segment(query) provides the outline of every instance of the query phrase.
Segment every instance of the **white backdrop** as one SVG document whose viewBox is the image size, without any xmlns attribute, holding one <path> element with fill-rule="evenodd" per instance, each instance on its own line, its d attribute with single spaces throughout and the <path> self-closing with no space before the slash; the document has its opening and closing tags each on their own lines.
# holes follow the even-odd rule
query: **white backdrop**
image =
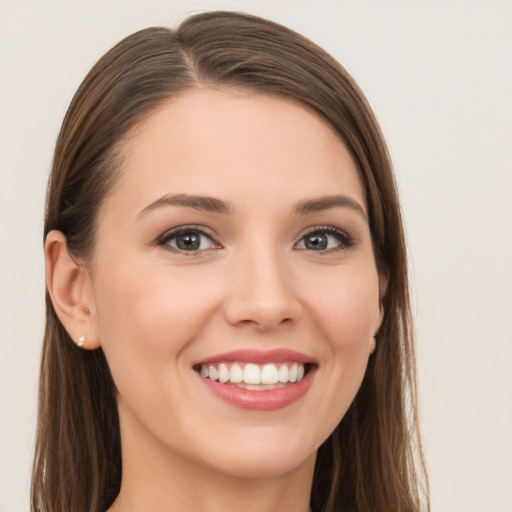
<svg viewBox="0 0 512 512">
<path fill-rule="evenodd" d="M 79 82 L 102 53 L 127 34 L 150 25 L 173 26 L 191 12 L 215 8 L 229 8 L 266 16 L 301 32 L 331 52 L 357 79 L 375 110 L 391 148 L 403 200 L 411 256 L 418 341 L 422 422 L 432 488 L 432 503 L 434 512 L 512 512 L 512 2 L 505 0 L 371 0 L 183 1 L 131 0 L 76 1 L 0 0 L 0 512 L 28 511 L 29 480 L 35 423 L 38 364 L 43 327 L 44 302 L 42 225 L 45 185 L 53 148 L 62 117 Z"/>
</svg>

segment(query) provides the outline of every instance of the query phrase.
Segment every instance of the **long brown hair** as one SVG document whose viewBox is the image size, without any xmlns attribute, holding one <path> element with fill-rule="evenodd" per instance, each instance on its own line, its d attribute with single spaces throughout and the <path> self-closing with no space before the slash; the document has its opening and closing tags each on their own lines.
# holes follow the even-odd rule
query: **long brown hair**
<svg viewBox="0 0 512 512">
<path fill-rule="evenodd" d="M 318 112 L 339 132 L 356 163 L 366 195 L 371 233 L 378 269 L 388 285 L 382 299 L 384 318 L 361 388 L 345 417 L 318 451 L 310 505 L 317 511 L 369 512 L 373 511 L 418 512 L 424 495 L 428 510 L 428 489 L 418 429 L 414 358 L 407 276 L 407 261 L 399 204 L 391 164 L 383 137 L 367 100 L 344 68 L 315 44 L 281 25 L 253 16 L 229 12 L 209 12 L 190 17 L 175 30 L 151 27 L 129 36 L 104 55 L 85 78 L 74 97 L 66 115 L 57 141 L 48 189 L 44 235 L 55 228 L 66 234 L 69 252 L 85 261 L 93 257 L 97 211 L 115 183 L 122 155 L 119 149 L 129 131 L 163 102 L 183 92 L 198 87 L 234 87 L 291 98 Z M 58 319 L 47 292 L 46 300 L 47 316 L 40 377 L 39 416 L 32 485 L 32 512 L 103 512 L 111 505 L 119 491 L 122 472 L 121 449 L 115 386 L 102 350 L 84 351 L 76 347 Z"/>
</svg>

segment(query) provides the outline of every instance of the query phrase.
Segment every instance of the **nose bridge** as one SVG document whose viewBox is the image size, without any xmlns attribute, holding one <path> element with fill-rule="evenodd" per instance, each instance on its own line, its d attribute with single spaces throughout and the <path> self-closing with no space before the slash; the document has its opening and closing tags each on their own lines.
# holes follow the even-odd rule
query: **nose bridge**
<svg viewBox="0 0 512 512">
<path fill-rule="evenodd" d="M 230 296 L 227 301 L 226 308 L 226 316 L 229 322 L 234 325 L 251 324 L 257 325 L 260 330 L 269 330 L 287 322 L 291 322 L 297 320 L 300 310 L 300 306 L 294 290 L 292 273 L 290 263 L 282 252 L 271 243 L 252 243 L 236 256 L 231 277 Z"/>
</svg>

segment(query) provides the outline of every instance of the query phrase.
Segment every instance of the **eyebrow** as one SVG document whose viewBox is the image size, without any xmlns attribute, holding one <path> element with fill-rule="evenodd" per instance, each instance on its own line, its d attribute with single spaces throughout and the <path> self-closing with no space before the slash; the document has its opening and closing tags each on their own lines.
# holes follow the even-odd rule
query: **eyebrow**
<svg viewBox="0 0 512 512">
<path fill-rule="evenodd" d="M 367 216 L 363 208 L 356 200 L 344 195 L 331 195 L 329 196 L 325 196 L 313 199 L 304 200 L 298 203 L 294 210 L 295 214 L 305 215 L 337 207 L 343 207 L 352 209 L 363 217 L 367 221 Z"/>
<path fill-rule="evenodd" d="M 168 194 L 153 202 L 144 208 L 137 216 L 138 219 L 151 211 L 158 208 L 166 206 L 179 206 L 191 208 L 199 210 L 227 215 L 232 215 L 234 211 L 233 205 L 225 201 L 214 197 L 183 194 Z M 305 215 L 338 207 L 350 208 L 359 214 L 367 221 L 367 216 L 362 206 L 356 200 L 344 195 L 332 195 L 311 199 L 307 199 L 299 202 L 292 211 L 299 215 Z"/>
<path fill-rule="evenodd" d="M 168 194 L 158 199 L 147 206 L 136 216 L 139 218 L 153 210 L 165 206 L 179 206 L 191 208 L 204 211 L 229 215 L 233 213 L 233 209 L 231 205 L 225 201 L 212 197 L 182 194 Z"/>
</svg>

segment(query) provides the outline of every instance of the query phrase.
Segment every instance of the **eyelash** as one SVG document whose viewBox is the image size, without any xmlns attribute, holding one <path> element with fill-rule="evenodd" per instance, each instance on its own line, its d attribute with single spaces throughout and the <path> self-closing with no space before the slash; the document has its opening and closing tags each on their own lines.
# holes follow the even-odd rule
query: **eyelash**
<svg viewBox="0 0 512 512">
<path fill-rule="evenodd" d="M 317 252 L 323 254 L 327 253 L 340 251 L 347 250 L 351 248 L 356 244 L 355 240 L 351 237 L 344 231 L 340 229 L 336 228 L 332 226 L 318 226 L 309 230 L 304 234 L 302 236 L 299 242 L 300 244 L 309 236 L 316 234 L 329 235 L 335 238 L 339 243 L 339 245 L 333 248 L 315 251 L 311 250 L 311 252 Z M 300 250 L 307 250 L 307 248 L 303 248 L 305 249 Z"/>
<path fill-rule="evenodd" d="M 183 234 L 197 234 L 209 238 L 216 249 L 222 246 L 216 241 L 214 236 L 201 227 L 191 225 L 174 228 L 160 236 L 156 241 L 157 245 L 161 246 L 170 251 L 185 255 L 195 255 L 207 249 L 187 250 L 181 249 L 169 245 L 170 241 Z M 315 250 L 309 249 L 310 252 L 316 252 L 321 254 L 346 250 L 350 249 L 356 244 L 355 240 L 344 231 L 332 226 L 319 226 L 312 228 L 302 235 L 299 241 L 294 246 L 296 249 L 299 244 L 304 243 L 307 237 L 315 234 L 333 236 L 340 244 L 333 248 Z M 305 247 L 298 250 L 309 250 Z"/>
<path fill-rule="evenodd" d="M 193 255 L 203 251 L 206 249 L 192 250 L 185 250 L 169 245 L 169 242 L 174 239 L 183 234 L 198 234 L 208 238 L 216 248 L 220 248 L 220 245 L 210 233 L 200 227 L 191 225 L 181 226 L 183 227 L 174 228 L 160 236 L 156 241 L 157 245 L 161 246 L 170 251 L 186 255 Z"/>
</svg>

